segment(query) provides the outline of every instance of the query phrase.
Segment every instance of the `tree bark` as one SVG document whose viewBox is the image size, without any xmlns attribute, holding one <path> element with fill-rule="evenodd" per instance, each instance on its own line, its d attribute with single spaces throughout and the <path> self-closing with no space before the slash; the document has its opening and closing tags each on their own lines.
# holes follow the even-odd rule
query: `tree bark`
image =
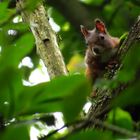
<svg viewBox="0 0 140 140">
<path fill-rule="evenodd" d="M 63 75 L 67 75 L 67 71 L 62 55 L 58 46 L 58 44 L 56 34 L 52 29 L 49 23 L 49 19 L 44 7 L 42 3 L 39 3 L 36 9 L 32 12 L 26 11 L 27 10 L 22 10 L 21 14 L 24 21 L 29 24 L 31 30 L 34 36 L 36 44 L 37 52 L 47 68 L 48 73 L 51 79 L 57 76 Z M 26 9 L 24 2 L 24 0 L 19 0 L 17 3 L 17 9 Z"/>
<path fill-rule="evenodd" d="M 111 101 L 123 90 L 124 90 L 124 87 L 128 86 L 123 84 L 122 84 L 114 90 L 108 90 L 108 91 L 103 89 L 99 89 L 98 92 L 98 96 L 95 102 L 96 103 L 93 103 L 87 115 L 87 120 L 89 120 L 93 121 L 94 119 L 98 119 L 103 120 L 106 116 L 108 111 L 111 109 L 110 106 Z M 127 38 L 126 39 L 123 43 L 119 50 L 117 55 L 116 58 L 119 62 L 117 68 L 111 69 L 108 73 L 108 77 L 107 77 L 110 81 L 115 75 L 117 70 L 118 72 L 122 66 L 122 62 L 128 51 L 133 45 L 137 40 L 140 40 L 140 15 L 137 20 L 131 29 L 129 33 Z"/>
</svg>

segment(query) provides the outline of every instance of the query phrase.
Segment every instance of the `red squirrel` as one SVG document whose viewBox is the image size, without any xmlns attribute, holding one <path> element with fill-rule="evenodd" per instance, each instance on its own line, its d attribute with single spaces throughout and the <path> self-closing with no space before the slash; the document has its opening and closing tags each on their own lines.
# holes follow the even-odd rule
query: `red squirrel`
<svg viewBox="0 0 140 140">
<path fill-rule="evenodd" d="M 102 76 L 107 66 L 110 64 L 118 49 L 119 43 L 119 38 L 115 37 L 113 37 L 108 33 L 104 23 L 99 19 L 96 19 L 95 22 L 95 27 L 93 30 L 89 30 L 82 25 L 81 26 L 81 31 L 84 36 L 87 45 L 86 56 L 85 54 L 86 70 L 86 76 L 94 83 L 96 79 Z"/>
</svg>

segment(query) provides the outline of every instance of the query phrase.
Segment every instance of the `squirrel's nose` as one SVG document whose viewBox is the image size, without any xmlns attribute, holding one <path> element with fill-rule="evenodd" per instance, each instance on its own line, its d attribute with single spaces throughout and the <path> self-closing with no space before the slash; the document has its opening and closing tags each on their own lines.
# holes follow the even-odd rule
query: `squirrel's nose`
<svg viewBox="0 0 140 140">
<path fill-rule="evenodd" d="M 104 35 L 100 35 L 100 39 L 103 40 L 104 40 Z"/>
</svg>

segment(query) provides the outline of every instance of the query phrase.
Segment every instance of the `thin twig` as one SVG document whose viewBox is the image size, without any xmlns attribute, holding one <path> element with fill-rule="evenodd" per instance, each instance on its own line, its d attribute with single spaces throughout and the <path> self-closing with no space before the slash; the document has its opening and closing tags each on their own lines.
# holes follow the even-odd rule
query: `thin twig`
<svg viewBox="0 0 140 140">
<path fill-rule="evenodd" d="M 106 129 L 122 135 L 132 138 L 137 138 L 139 139 L 140 137 L 138 133 L 137 132 L 133 132 L 124 128 L 122 128 L 118 126 L 104 122 L 98 119 L 91 120 L 83 119 L 85 120 L 81 120 L 74 122 L 63 125 L 61 128 L 57 129 L 52 132 L 51 131 L 48 135 L 41 138 L 39 139 L 42 140 L 46 139 L 52 136 L 58 132 L 59 131 L 65 128 L 66 127 L 67 127 L 69 131 L 70 132 L 63 137 L 59 138 L 57 139 L 59 140 L 63 140 L 70 136 L 71 135 L 81 130 L 86 128 L 89 124 L 92 124 L 98 127 Z M 71 127 L 73 128 L 71 131 Z"/>
<path fill-rule="evenodd" d="M 99 126 L 108 130 L 110 130 L 119 134 L 121 134 L 128 137 L 138 137 L 138 133 L 130 131 L 124 128 L 119 127 L 115 125 L 110 124 L 106 122 L 104 122 L 98 119 L 96 119 L 91 123 L 95 123 L 94 124 Z"/>
<path fill-rule="evenodd" d="M 45 136 L 42 137 L 38 140 L 43 140 L 48 138 L 52 136 L 58 132 L 59 131 L 67 127 L 70 127 L 76 125 L 74 124 L 79 124 L 83 122 L 83 120 L 80 120 L 76 121 L 65 124 L 61 127 L 51 132 Z"/>
<path fill-rule="evenodd" d="M 98 127 L 106 129 L 122 135 L 132 138 L 135 138 L 140 139 L 140 135 L 136 132 L 133 132 L 128 130 L 124 128 L 122 128 L 118 126 L 110 124 L 106 122 L 104 122 L 98 119 L 95 119 L 91 121 L 87 120 L 83 120 L 81 126 L 80 124 L 75 124 L 73 131 L 69 132 L 68 134 L 61 138 L 58 139 L 60 140 L 64 140 L 69 136 L 76 132 L 86 128 L 87 125 L 92 124 L 96 125 Z M 75 126 L 77 125 L 77 127 Z"/>
</svg>

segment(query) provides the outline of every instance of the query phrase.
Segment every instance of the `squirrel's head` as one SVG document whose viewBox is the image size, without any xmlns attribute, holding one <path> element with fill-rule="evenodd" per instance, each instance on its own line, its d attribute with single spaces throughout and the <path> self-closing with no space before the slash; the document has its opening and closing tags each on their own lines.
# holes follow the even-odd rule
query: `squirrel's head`
<svg viewBox="0 0 140 140">
<path fill-rule="evenodd" d="M 83 25 L 79 26 L 81 27 L 81 31 L 84 36 L 86 43 L 89 49 L 90 49 L 94 56 L 101 56 L 103 54 L 107 53 L 115 47 L 113 43 L 112 37 L 108 34 L 107 30 L 104 23 L 99 19 L 95 19 L 95 26 L 93 30 L 89 30 L 85 27 Z"/>
<path fill-rule="evenodd" d="M 104 40 L 104 36 L 107 34 L 108 34 L 104 23 L 99 19 L 95 19 L 94 23 L 95 21 L 95 28 L 93 30 L 89 30 L 85 27 L 82 25 L 80 25 L 81 31 L 87 41 L 91 41 L 95 39 L 93 38 L 97 38 L 97 37 L 102 40 Z"/>
</svg>

